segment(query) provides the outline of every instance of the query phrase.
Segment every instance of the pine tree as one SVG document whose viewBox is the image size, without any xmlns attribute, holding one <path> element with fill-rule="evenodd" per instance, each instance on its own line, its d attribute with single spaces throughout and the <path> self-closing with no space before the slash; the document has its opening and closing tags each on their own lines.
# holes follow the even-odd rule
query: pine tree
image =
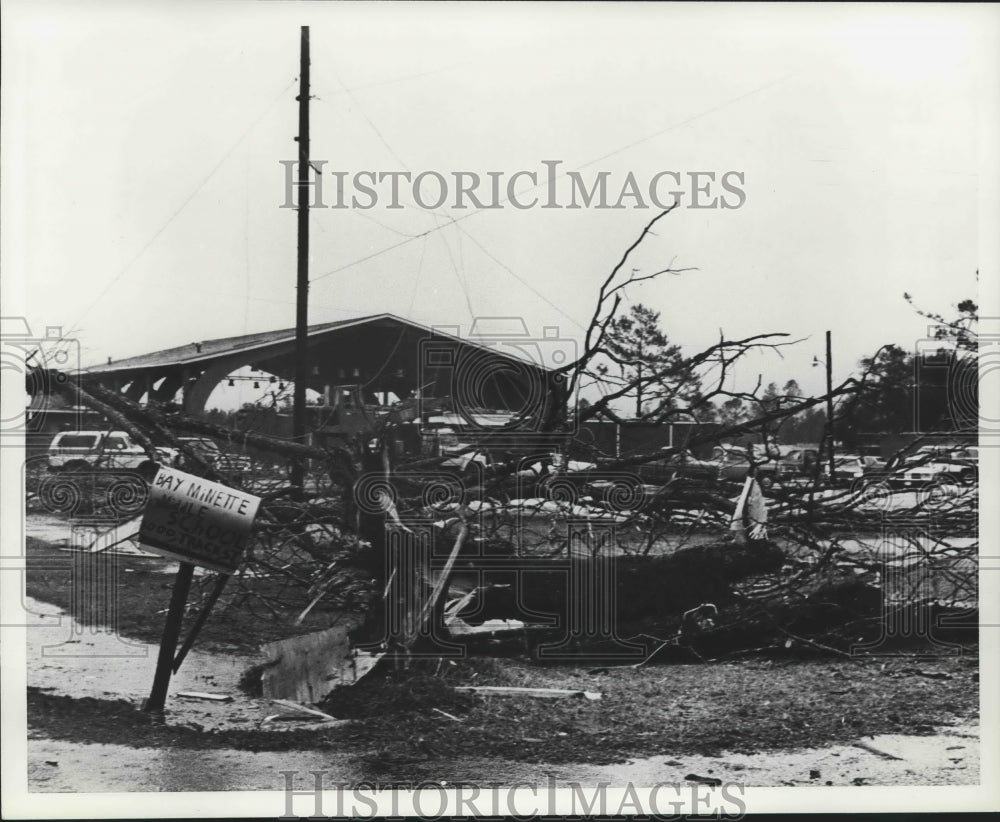
<svg viewBox="0 0 1000 822">
<path fill-rule="evenodd" d="M 654 400 L 660 410 L 678 407 L 681 402 L 688 403 L 697 396 L 700 389 L 700 380 L 689 368 L 677 345 L 671 344 L 667 336 L 659 327 L 660 313 L 640 304 L 634 304 L 628 314 L 617 318 L 609 324 L 604 342 L 604 352 L 619 369 L 623 383 L 632 385 L 635 395 L 635 417 L 642 416 L 645 402 Z M 607 374 L 606 366 L 601 372 Z"/>
</svg>

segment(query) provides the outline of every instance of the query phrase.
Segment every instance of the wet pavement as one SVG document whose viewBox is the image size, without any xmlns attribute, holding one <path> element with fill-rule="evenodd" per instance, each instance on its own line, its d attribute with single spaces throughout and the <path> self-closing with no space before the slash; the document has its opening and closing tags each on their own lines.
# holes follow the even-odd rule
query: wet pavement
<svg viewBox="0 0 1000 822">
<path fill-rule="evenodd" d="M 684 783 L 693 774 L 747 787 L 783 787 L 922 785 L 975 785 L 980 783 L 979 736 L 976 726 L 957 726 L 931 736 L 884 735 L 861 740 L 868 748 L 845 745 L 780 752 L 679 757 L 658 756 L 611 765 L 523 763 L 496 759 L 428 759 L 420 762 L 374 768 L 359 755 L 315 750 L 272 752 L 135 748 L 119 745 L 75 743 L 45 739 L 28 739 L 28 789 L 41 792 L 197 791 L 283 790 L 287 783 L 283 771 L 295 771 L 294 788 L 309 790 L 314 779 L 310 772 L 322 771 L 325 785 L 368 783 L 375 784 L 435 782 L 451 784 L 546 784 L 549 780 L 585 785 L 633 783 L 636 787 Z"/>
</svg>

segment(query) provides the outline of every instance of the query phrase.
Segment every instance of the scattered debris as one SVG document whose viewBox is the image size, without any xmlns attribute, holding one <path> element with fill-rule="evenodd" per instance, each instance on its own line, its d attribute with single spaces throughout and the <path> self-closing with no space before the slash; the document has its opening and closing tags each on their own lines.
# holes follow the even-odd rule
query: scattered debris
<svg viewBox="0 0 1000 822">
<path fill-rule="evenodd" d="M 952 679 L 952 675 L 945 672 L 940 672 L 928 671 L 912 668 L 908 668 L 903 670 L 908 673 L 912 673 L 926 678 L 943 680 Z"/>
<path fill-rule="evenodd" d="M 317 717 L 324 720 L 335 721 L 338 719 L 324 712 L 290 701 L 281 699 L 272 699 L 271 702 L 300 713 L 313 717 Z"/>
<path fill-rule="evenodd" d="M 456 616 L 445 620 L 445 625 L 453 637 L 518 633 L 524 631 L 526 627 L 525 623 L 516 619 L 489 619 L 479 625 L 470 625 Z"/>
<path fill-rule="evenodd" d="M 443 610 L 443 614 L 447 625 L 448 620 L 456 618 L 458 614 L 467 607 L 483 588 L 480 586 L 471 589 L 458 598 L 451 601 L 446 604 Z"/>
<path fill-rule="evenodd" d="M 455 691 L 475 693 L 486 695 L 515 695 L 545 698 L 564 698 L 568 697 L 583 698 L 593 701 L 602 699 L 602 693 L 581 690 L 569 689 L 541 688 L 502 686 L 456 686 Z"/>
<path fill-rule="evenodd" d="M 87 550 L 92 553 L 110 552 L 115 547 L 120 552 L 143 556 L 153 556 L 149 552 L 142 549 L 138 538 L 142 517 L 136 516 L 100 533 L 88 547 Z"/>
<path fill-rule="evenodd" d="M 347 618 L 341 624 L 321 631 L 265 644 L 262 649 L 269 664 L 262 673 L 263 694 L 266 698 L 289 699 L 305 703 L 319 703 L 337 684 L 353 684 L 375 667 L 379 658 L 363 655 L 352 649 L 349 634 L 358 624 Z"/>
<path fill-rule="evenodd" d="M 262 720 L 262 724 L 266 723 L 285 722 L 312 723 L 312 727 L 321 728 L 327 728 L 350 723 L 350 720 L 343 719 L 325 720 L 321 718 L 303 714 L 274 714 L 266 717 Z"/>
<path fill-rule="evenodd" d="M 436 708 L 432 708 L 433 711 L 442 715 L 454 721 L 458 722 L 462 722 L 462 719 L 447 712 L 435 707 Z"/>
<path fill-rule="evenodd" d="M 402 638 L 401 645 L 407 652 L 411 649 L 418 638 L 422 630 L 434 612 L 438 602 L 448 588 L 455 562 L 464 544 L 469 532 L 469 527 L 466 521 L 462 521 L 452 549 L 443 568 L 437 577 L 426 601 L 421 608 L 410 615 L 413 619 L 405 620 L 410 626 Z"/>
<path fill-rule="evenodd" d="M 718 607 L 713 603 L 703 603 L 698 606 L 682 613 L 681 626 L 679 636 L 688 637 L 713 628 L 718 617 Z"/>
<path fill-rule="evenodd" d="M 853 742 L 853 746 L 869 752 L 886 759 L 891 760 L 902 761 L 903 758 L 894 755 L 881 750 L 862 741 Z"/>
<path fill-rule="evenodd" d="M 352 649 L 350 656 L 350 665 L 352 666 L 353 680 L 352 684 L 356 683 L 372 671 L 385 656 L 385 652 L 374 653 L 357 649 Z M 337 674 L 328 675 L 328 679 L 337 678 Z"/>
<path fill-rule="evenodd" d="M 713 777 L 702 776 L 694 774 L 689 774 L 684 777 L 688 781 L 695 782 L 715 787 L 720 787 L 723 783 L 721 779 Z"/>
<path fill-rule="evenodd" d="M 330 573 L 335 569 L 336 563 L 335 561 L 329 564 L 325 570 L 320 581 L 312 586 L 309 592 L 313 597 L 307 606 L 294 621 L 294 625 L 300 625 L 305 619 L 310 612 L 326 594 L 328 589 L 334 582 L 338 581 L 338 576 L 334 573 Z"/>
<path fill-rule="evenodd" d="M 203 692 L 184 691 L 186 692 L 179 692 L 175 695 L 181 698 L 217 702 L 229 702 L 233 701 L 233 697 L 225 694 L 215 694 Z"/>
<path fill-rule="evenodd" d="M 752 475 L 748 475 L 745 482 L 730 523 L 730 530 L 737 533 L 739 540 L 749 539 L 754 540 L 766 539 L 767 535 L 766 523 L 767 519 L 767 513 L 766 502 L 759 484 Z"/>
</svg>

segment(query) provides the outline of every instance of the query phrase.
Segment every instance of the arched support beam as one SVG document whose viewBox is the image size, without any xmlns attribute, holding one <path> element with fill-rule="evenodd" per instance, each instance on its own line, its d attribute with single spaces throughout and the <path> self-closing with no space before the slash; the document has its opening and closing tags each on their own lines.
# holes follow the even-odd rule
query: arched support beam
<svg viewBox="0 0 1000 822">
<path fill-rule="evenodd" d="M 125 391 L 125 397 L 131 401 L 138 403 L 141 398 L 146 392 L 145 380 L 144 377 L 138 377 L 131 382 Z"/>
<path fill-rule="evenodd" d="M 179 374 L 174 373 L 167 375 L 159 386 L 151 392 L 150 399 L 159 403 L 166 403 L 171 401 L 182 386 L 182 380 Z"/>
<path fill-rule="evenodd" d="M 136 376 L 130 383 L 125 391 L 125 396 L 130 400 L 137 403 L 149 392 L 152 382 L 150 375 L 147 372 Z"/>
<path fill-rule="evenodd" d="M 219 361 L 213 364 L 199 375 L 186 381 L 184 387 L 183 408 L 185 413 L 191 415 L 199 415 L 203 412 L 208 399 L 218 384 L 232 372 L 256 360 L 243 356 L 238 358 L 234 357 Z"/>
</svg>

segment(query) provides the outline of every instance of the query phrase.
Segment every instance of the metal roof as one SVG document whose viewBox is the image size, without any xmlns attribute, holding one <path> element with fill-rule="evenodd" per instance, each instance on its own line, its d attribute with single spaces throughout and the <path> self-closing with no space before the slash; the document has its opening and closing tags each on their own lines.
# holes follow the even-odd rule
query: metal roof
<svg viewBox="0 0 1000 822">
<path fill-rule="evenodd" d="M 276 345 L 293 343 L 295 339 L 295 328 L 201 341 L 102 364 L 98 364 L 81 369 L 84 375 L 109 375 L 118 372 L 132 372 L 139 370 L 170 367 L 202 363 L 232 354 L 242 353 L 259 349 L 263 350 Z M 460 338 L 446 332 L 386 313 L 309 326 L 308 337 L 313 338 L 352 327 L 378 323 L 404 325 L 426 334 L 456 340 L 464 344 L 490 351 L 499 356 L 517 360 L 544 372 L 548 370 L 545 366 L 494 348 L 477 340 Z"/>
<path fill-rule="evenodd" d="M 155 367 L 164 367 L 197 363 L 234 353 L 295 341 L 295 328 L 253 334 L 199 341 L 176 347 L 83 368 L 85 374 L 103 374 Z M 307 333 L 311 336 L 384 318 L 400 319 L 388 314 L 383 314 L 310 326 Z"/>
</svg>

